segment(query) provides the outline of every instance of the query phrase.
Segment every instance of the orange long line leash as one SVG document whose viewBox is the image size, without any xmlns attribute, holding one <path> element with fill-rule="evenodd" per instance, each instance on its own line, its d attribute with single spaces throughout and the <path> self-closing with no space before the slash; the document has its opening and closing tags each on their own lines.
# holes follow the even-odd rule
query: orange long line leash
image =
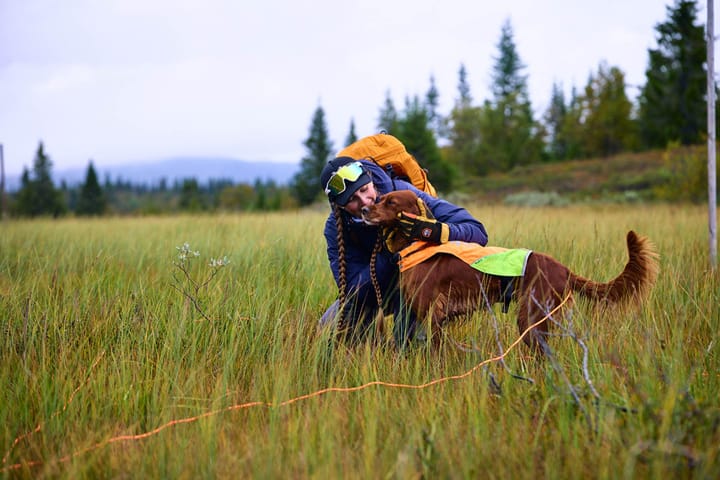
<svg viewBox="0 0 720 480">
<path fill-rule="evenodd" d="M 57 459 L 54 463 L 64 463 L 73 458 L 108 445 L 120 442 L 141 440 L 155 435 L 172 426 L 196 422 L 201 419 L 232 411 L 261 406 L 266 407 L 283 407 L 300 401 L 309 399 L 333 392 L 354 392 L 363 390 L 373 386 L 379 386 L 404 389 L 422 389 L 452 380 L 458 380 L 469 376 L 484 365 L 504 359 L 507 354 L 522 341 L 529 332 L 560 309 L 568 301 L 569 295 L 556 307 L 540 320 L 524 330 L 520 336 L 501 354 L 482 361 L 464 373 L 456 375 L 439 378 L 423 384 L 401 384 L 382 381 L 373 381 L 353 387 L 330 387 L 296 397 L 277 403 L 257 401 L 234 405 L 195 416 L 170 421 L 152 430 L 138 434 L 115 436 Z M 2 467 L 0 472 L 15 470 L 25 467 L 32 467 L 48 463 L 41 460 L 33 460 Z M 10 450 L 23 438 L 40 430 L 41 423 L 34 430 L 16 438 L 12 445 Z M 9 452 L 2 461 L 6 462 Z"/>
</svg>

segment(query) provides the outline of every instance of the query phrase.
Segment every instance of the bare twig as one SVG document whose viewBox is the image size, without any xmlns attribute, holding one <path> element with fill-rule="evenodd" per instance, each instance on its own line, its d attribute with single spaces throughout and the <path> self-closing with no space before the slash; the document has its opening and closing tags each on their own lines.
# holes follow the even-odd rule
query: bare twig
<svg viewBox="0 0 720 480">
<path fill-rule="evenodd" d="M 500 338 L 498 321 L 487 294 L 483 285 L 480 283 L 480 288 L 486 308 L 489 312 L 492 320 L 495 333 L 496 342 L 498 349 L 498 353 L 502 355 L 504 351 L 504 349 Z M 500 363 L 509 375 L 513 378 L 529 382 L 529 383 L 533 384 L 535 383 L 533 379 L 516 374 L 510 370 L 503 358 Z"/>
<path fill-rule="evenodd" d="M 583 352 L 582 366 L 583 376 L 591 391 L 595 398 L 599 400 L 600 396 L 594 386 L 589 374 L 588 365 L 588 349 L 584 341 L 577 336 L 572 328 L 572 323 L 567 328 L 550 316 L 550 320 L 559 328 L 565 332 L 565 335 L 571 338 L 582 348 Z"/>
<path fill-rule="evenodd" d="M 536 337 L 546 356 L 550 361 L 553 368 L 562 378 L 566 384 L 571 395 L 577 405 L 583 413 L 586 419 L 588 426 L 591 431 L 593 430 L 593 423 L 589 413 L 581 401 L 579 396 L 562 366 L 559 363 L 552 350 L 546 341 L 543 334 Z M 540 310 L 547 312 L 544 319 L 548 319 L 556 323 L 552 315 L 545 306 L 541 305 L 537 300 L 534 295 L 531 295 L 531 299 Z"/>
<path fill-rule="evenodd" d="M 204 311 L 200 305 L 196 297 L 190 294 L 185 290 L 179 287 L 175 284 L 171 284 L 171 287 L 178 291 L 188 299 L 192 304 L 197 312 L 207 321 L 211 321 L 211 318 L 207 315 L 206 315 Z"/>
<path fill-rule="evenodd" d="M 495 338 L 500 358 L 499 362 L 507 373 L 513 378 L 534 384 L 536 382 L 531 378 L 525 377 L 515 373 L 509 368 L 504 360 L 504 349 L 500 339 L 499 328 L 497 318 L 485 290 L 484 286 L 480 284 L 480 290 L 482 294 L 484 304 L 492 319 L 495 333 Z M 482 353 L 480 350 L 475 344 L 471 347 L 458 342 L 449 335 L 443 332 L 445 335 L 456 348 L 467 353 Z M 489 371 L 488 373 L 491 377 L 491 381 L 499 392 L 501 387 Z"/>
</svg>

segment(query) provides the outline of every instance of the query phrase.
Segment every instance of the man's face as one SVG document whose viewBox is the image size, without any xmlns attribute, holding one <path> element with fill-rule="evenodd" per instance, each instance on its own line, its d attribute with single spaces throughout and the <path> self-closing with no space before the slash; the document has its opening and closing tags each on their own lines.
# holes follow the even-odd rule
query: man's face
<svg viewBox="0 0 720 480">
<path fill-rule="evenodd" d="M 359 188 L 350 198 L 346 205 L 342 208 L 354 217 L 361 218 L 361 208 L 375 204 L 377 197 L 377 193 L 373 182 L 370 182 Z"/>
</svg>

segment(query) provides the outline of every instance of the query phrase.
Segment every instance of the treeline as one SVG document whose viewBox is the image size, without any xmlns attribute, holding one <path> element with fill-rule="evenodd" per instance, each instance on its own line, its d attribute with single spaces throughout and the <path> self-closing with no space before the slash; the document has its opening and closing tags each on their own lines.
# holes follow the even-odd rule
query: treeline
<svg viewBox="0 0 720 480">
<path fill-rule="evenodd" d="M 274 182 L 257 180 L 254 184 L 236 183 L 228 179 L 211 179 L 205 184 L 201 184 L 194 178 L 186 178 L 169 183 L 165 179 L 153 186 L 132 184 L 118 179 L 115 183 L 107 179 L 102 188 L 107 204 L 106 213 L 121 214 L 159 214 L 185 212 L 246 211 L 275 211 L 294 207 L 296 204 L 290 196 L 287 187 L 279 186 Z M 82 189 L 84 185 L 74 191 L 82 197 Z M 68 205 L 74 211 L 71 193 Z"/>
<path fill-rule="evenodd" d="M 257 181 L 252 185 L 242 183 L 238 184 L 226 179 L 209 180 L 207 184 L 202 185 L 194 178 L 175 180 L 171 184 L 164 178 L 154 185 L 136 184 L 118 177 L 113 181 L 108 177 L 101 186 L 92 160 L 88 165 L 84 181 L 81 185 L 69 186 L 64 182 L 56 189 L 51 178 L 51 162 L 41 142 L 36 153 L 31 171 L 25 169 L 21 178 L 21 187 L 11 200 L 10 215 L 23 217 L 50 216 L 57 217 L 71 212 L 79 216 L 88 216 L 110 214 L 158 214 L 182 212 L 227 211 L 270 211 L 291 208 L 297 205 L 286 187 L 277 185 L 272 181 Z"/>
<path fill-rule="evenodd" d="M 379 112 L 377 128 L 396 135 L 428 170 L 431 181 L 443 193 L 465 189 L 469 180 L 495 172 L 508 172 L 515 168 L 548 162 L 607 157 L 621 153 L 703 144 L 706 138 L 707 114 L 706 46 L 704 26 L 697 21 L 697 2 L 685 0 L 667 7 L 667 20 L 655 26 L 657 48 L 649 49 L 645 84 L 639 87 L 639 94 L 634 102 L 628 97 L 625 76 L 620 68 L 602 62 L 580 90 L 572 85 L 570 97 L 566 98 L 563 86 L 556 82 L 552 88 L 550 105 L 544 113 L 535 112 L 528 91 L 528 77 L 524 72 L 525 66 L 515 44 L 512 26 L 508 20 L 502 27 L 491 73 L 491 97 L 479 102 L 473 97 L 466 67 L 461 64 L 458 73 L 458 89 L 452 110 L 446 115 L 438 111 L 439 94 L 432 76 L 426 95 L 406 97 L 403 110 L 397 110 L 389 91 Z M 315 111 L 306 145 L 308 152 L 291 187 L 300 204 L 309 204 L 319 198 L 317 180 L 330 152 L 335 150 L 328 136 L 324 112 L 321 106 Z M 351 118 L 346 145 L 354 139 L 354 124 Z"/>
<path fill-rule="evenodd" d="M 458 73 L 457 93 L 452 110 L 446 114 L 438 111 L 440 94 L 431 75 L 428 91 L 423 95 L 406 96 L 402 110 L 396 107 L 389 91 L 379 110 L 377 128 L 397 136 L 428 171 L 432 182 L 441 193 L 465 189 L 470 179 L 534 164 L 591 158 L 604 158 L 621 153 L 703 144 L 705 139 L 707 120 L 706 44 L 704 26 L 697 21 L 697 1 L 677 0 L 667 10 L 667 20 L 655 26 L 657 48 L 649 49 L 645 83 L 634 101 L 629 98 L 624 74 L 621 69 L 604 62 L 591 74 L 582 89 L 572 86 L 569 99 L 562 84 L 553 84 L 549 107 L 542 113 L 535 112 L 528 91 L 528 75 L 514 41 L 514 32 L 509 20 L 502 26 L 491 73 L 491 97 L 479 102 L 473 97 L 466 68 L 461 63 Z M 12 213 L 23 216 L 60 215 L 70 210 L 79 215 L 107 213 L 156 213 L 182 211 L 231 210 L 273 210 L 309 205 L 324 198 L 318 182 L 322 168 L 337 149 L 330 138 L 323 108 L 319 105 L 312 116 L 308 138 L 303 142 L 307 153 L 300 161 L 300 170 L 287 186 L 259 182 L 249 185 L 220 180 L 201 186 L 194 178 L 152 188 L 107 181 L 100 187 L 91 161 L 83 186 L 54 188 L 50 174 L 50 163 L 41 143 L 36 155 L 32 175 L 25 169 L 20 190 L 12 200 Z M 348 134 L 340 148 L 357 140 L 354 122 L 351 118 Z"/>
<path fill-rule="evenodd" d="M 201 184 L 194 178 L 187 178 L 174 181 L 170 183 L 163 179 L 155 185 L 138 185 L 119 179 L 112 183 L 108 178 L 103 184 L 102 191 L 106 199 L 104 213 L 121 214 L 162 214 L 182 212 L 250 211 L 274 211 L 292 208 L 297 205 L 290 195 L 287 187 L 278 185 L 272 181 L 256 181 L 252 184 L 236 183 L 228 179 L 210 179 L 206 184 Z M 74 208 L 79 205 L 74 199 L 81 200 L 86 183 L 74 189 L 65 189 L 69 209 L 79 214 L 81 210 Z"/>
</svg>

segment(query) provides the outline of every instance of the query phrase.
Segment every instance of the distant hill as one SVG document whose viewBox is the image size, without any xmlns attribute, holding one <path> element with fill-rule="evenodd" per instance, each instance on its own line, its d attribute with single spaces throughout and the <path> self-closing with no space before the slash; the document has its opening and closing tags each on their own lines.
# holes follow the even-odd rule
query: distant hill
<svg viewBox="0 0 720 480">
<path fill-rule="evenodd" d="M 165 178 L 170 186 L 176 180 L 195 178 L 201 185 L 206 184 L 209 180 L 228 179 L 236 183 L 252 184 L 258 179 L 265 181 L 273 180 L 279 185 L 287 185 L 291 179 L 299 170 L 300 164 L 253 161 L 246 161 L 228 158 L 206 157 L 177 157 L 130 164 L 106 166 L 94 164 L 101 185 L 108 176 L 114 183 L 118 178 L 136 184 L 155 185 Z M 87 166 L 65 169 L 53 169 L 52 177 L 57 186 L 64 180 L 70 187 L 84 182 Z M 16 191 L 20 185 L 20 174 L 15 175 L 6 175 L 7 191 Z"/>
<path fill-rule="evenodd" d="M 622 153 L 609 157 L 536 164 L 517 167 L 510 172 L 494 172 L 484 177 L 467 177 L 463 189 L 473 197 L 488 202 L 501 201 L 509 196 L 525 192 L 554 192 L 575 201 L 596 198 L 623 197 L 631 194 L 651 198 L 653 194 L 653 190 L 667 182 L 667 174 L 664 168 L 663 149 L 637 153 Z"/>
</svg>

